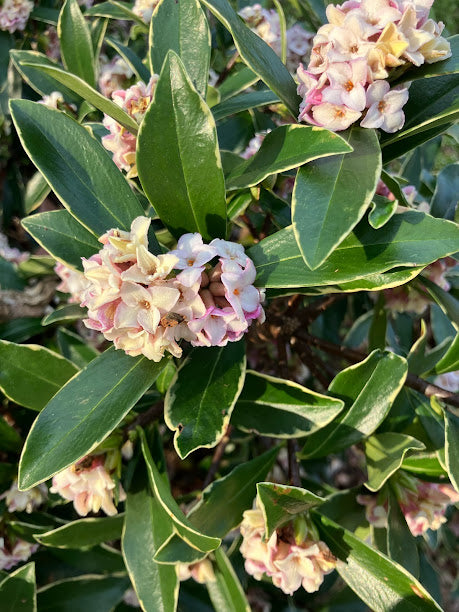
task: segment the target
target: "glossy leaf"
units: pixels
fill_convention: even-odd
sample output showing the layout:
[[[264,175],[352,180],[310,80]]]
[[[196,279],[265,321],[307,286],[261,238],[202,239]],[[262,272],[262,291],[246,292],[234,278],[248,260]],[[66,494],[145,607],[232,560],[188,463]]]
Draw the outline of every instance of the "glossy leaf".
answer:
[[[412,535],[396,497],[393,491],[390,491],[388,504],[387,549],[387,555],[394,561],[401,565],[416,578],[419,578],[419,558],[417,544],[415,539]]]
[[[257,484],[257,494],[263,514],[266,530],[266,539],[268,539],[277,528],[294,519],[297,514],[302,514],[323,503],[325,499],[316,495],[304,488],[275,484],[268,482],[262,482]]]
[[[126,517],[122,540],[123,555],[130,578],[142,608],[146,612],[172,612],[176,611],[179,585],[175,567],[157,564],[153,559],[159,547],[172,533],[172,522],[156,497],[152,495],[149,489],[147,474],[144,465],[137,465],[133,485],[127,495],[126,506]]]
[[[200,232],[204,239],[226,236],[226,208],[224,180],[217,140],[215,124],[210,111],[193,86],[180,59],[172,50],[168,55],[155,90],[155,97],[144,118],[139,135],[137,150],[137,166],[140,180],[147,196],[160,218],[176,238],[187,232]]]
[[[457,208],[458,202],[457,194],[459,190],[459,162],[445,167],[440,171],[438,175],[434,193],[432,198],[430,211],[433,216],[454,220],[455,213]],[[456,37],[459,39],[459,35]]]
[[[381,174],[381,155],[376,131],[360,128],[352,128],[348,134],[348,143],[353,148],[353,152],[308,164],[299,170],[295,184],[292,202],[292,227],[300,250],[307,265],[313,270],[319,267],[331,253],[353,229],[363,216],[371,201]]]
[[[87,316],[87,311],[78,304],[67,304],[53,311],[44,317],[42,321],[42,325],[45,326],[56,323],[61,322],[69,322],[88,317]]]
[[[455,224],[434,218],[419,212],[411,211],[397,214],[381,229],[373,230],[364,219],[347,238],[340,244],[320,267],[312,271],[305,265],[295,240],[292,227],[286,228],[263,240],[247,252],[257,267],[257,286],[279,288],[326,285],[352,281],[377,273],[385,272],[399,266],[414,266],[425,265],[456,251],[459,230]]]
[[[86,9],[84,14],[87,16],[92,16],[105,17],[118,20],[125,20],[134,21],[137,25],[146,30],[147,26],[143,20],[137,14],[133,12],[133,5],[129,3],[121,1],[109,0],[108,1],[99,3]]]
[[[275,129],[266,136],[258,152],[252,157],[233,168],[226,178],[227,189],[240,189],[256,185],[264,180],[269,175],[285,171],[319,158],[331,156],[342,159],[341,153],[349,154],[351,148],[340,136],[326,130],[297,125],[287,125]]]
[[[16,429],[6,421],[4,417],[0,415],[0,450],[8,452],[18,452],[22,446],[22,442],[21,437]]]
[[[122,57],[135,73],[138,79],[146,83],[150,80],[151,75],[149,70],[145,66],[139,56],[135,54],[132,49],[122,44],[117,40],[107,36],[104,41],[109,45]]]
[[[131,221],[136,217],[145,213],[123,176],[110,159],[106,151],[85,129],[63,113],[27,100],[15,100],[10,103],[12,115],[23,147],[69,212],[98,237],[112,227],[129,231]]]
[[[20,317],[20,318],[8,321],[5,323],[0,323],[0,338],[7,341],[19,343],[24,342],[32,337],[41,333],[42,331],[41,319],[33,317]]]
[[[248,371],[245,380],[243,389],[238,399],[230,422],[243,431],[254,432],[264,436],[284,438],[296,438],[308,435],[325,426],[339,414],[345,405],[342,401],[312,391],[294,382],[258,373],[254,371]]]
[[[94,88],[95,84],[95,63],[93,47],[89,28],[82,14],[77,0],[65,0],[64,4],[60,12],[57,26],[57,30],[59,38],[60,50],[63,62],[68,71],[80,77]]]
[[[17,266],[13,263],[4,259],[0,255],[0,290],[4,291],[6,290],[19,291],[23,291],[26,285],[25,281],[20,275],[18,271]]]
[[[192,564],[202,560],[207,556],[207,553],[198,550],[187,543],[180,537],[173,532],[158,549],[154,557],[155,562],[162,565],[174,565],[178,563]]]
[[[40,589],[37,596],[38,610],[42,612],[57,612],[57,610],[65,610],[65,612],[77,612],[93,610],[99,612],[111,612],[116,605],[122,600],[124,593],[129,587],[129,581],[126,576],[114,575],[93,575],[81,575],[48,584]]]
[[[169,50],[173,50],[182,60],[189,77],[197,91],[205,98],[209,74],[211,42],[209,26],[204,12],[198,0],[182,0],[178,3],[173,0],[163,0],[156,6],[150,29],[150,38],[149,42],[151,73],[160,73]]]
[[[402,464],[401,468],[417,475],[422,479],[431,477],[438,478],[443,478],[447,476],[447,474],[441,465],[435,452],[428,453],[424,452],[425,453],[418,453],[415,455],[405,457]]]
[[[321,537],[327,544],[334,555],[338,558],[337,571],[350,588],[375,612],[408,612],[425,612],[442,611],[422,585],[405,569],[362,541],[330,519],[322,515],[318,522]]]
[[[31,236],[48,252],[58,261],[82,271],[81,257],[88,258],[99,251],[101,246],[96,237],[82,225],[66,210],[57,210],[55,211],[39,213],[22,220],[22,225]]]
[[[221,547],[214,552],[215,562],[214,567],[215,581],[208,581],[206,584],[214,609],[220,612],[250,612],[251,608],[235,571],[230,561]]]
[[[219,538],[208,536],[195,529],[187,517],[185,517],[172,495],[168,484],[162,476],[153,460],[145,438],[145,435],[142,430],[140,433],[141,437],[142,451],[146,462],[149,480],[155,497],[174,523],[174,530],[189,546],[203,552],[209,552],[216,549],[220,545],[221,541]]]
[[[220,95],[220,99],[222,102],[242,92],[259,80],[259,77],[247,66],[242,62],[240,62],[235,65],[233,69],[224,81],[217,87]]]
[[[57,340],[61,354],[81,368],[85,367],[92,360],[99,355],[99,352],[90,345],[85,342],[80,336],[65,328],[59,328],[57,331]]]
[[[35,536],[35,539],[41,544],[49,547],[74,549],[85,548],[90,548],[102,543],[120,539],[124,520],[124,514],[100,518],[84,518],[71,522],[52,530]]]
[[[278,96],[269,90],[258,90],[253,92],[245,93],[231,97],[213,107],[212,112],[216,121],[220,120],[234,114],[247,110],[280,102]]]
[[[268,87],[274,91],[285,104],[295,119],[299,111],[300,99],[296,92],[296,85],[288,71],[276,54],[263,40],[248,28],[233,9],[227,0],[200,0],[204,5],[219,19],[232,35],[237,49],[241,57],[250,68],[265,82]]]
[[[437,374],[441,374],[447,372],[454,371],[459,369],[459,332],[454,338],[446,353],[442,357],[436,364],[434,369]]]
[[[174,445],[180,457],[184,458],[198,448],[211,448],[216,445],[224,434],[231,417],[233,409],[244,384],[246,362],[244,341],[228,343],[225,347],[206,347],[194,348],[176,374],[166,394],[164,414],[166,425],[175,432]]]
[[[77,461],[98,446],[113,430],[155,380],[166,364],[167,358],[156,364],[142,356],[131,357],[122,352],[111,348],[92,361],[65,385],[40,414],[31,429],[22,453],[19,471],[19,486],[23,489],[27,489],[47,479]]]
[[[35,563],[31,562],[12,572],[0,582],[0,600],[2,608],[2,612],[37,612],[35,576]]]
[[[411,436],[394,432],[386,432],[371,436],[365,442],[365,451],[368,474],[368,481],[364,484],[370,491],[377,491],[383,486],[390,476],[396,472],[401,466],[408,451],[413,450],[421,451],[425,449],[425,445]]]
[[[459,331],[459,300],[426,277],[422,276],[421,278],[422,288],[427,288],[427,291],[437,303],[445,314],[449,317],[451,323],[455,329]]]
[[[332,382],[329,388],[331,394],[344,400],[346,407],[344,411],[326,427],[309,437],[302,451],[302,457],[323,457],[333,452],[337,452],[359,441],[373,433],[386,417],[394,400],[403,386],[407,373],[407,363],[404,358],[390,352],[374,351],[363,361],[347,368],[339,373]]]
[[[368,218],[369,223],[374,229],[378,229],[384,226],[392,217],[396,211],[399,204],[398,200],[391,200],[382,196],[374,195],[370,207],[370,212]]]
[[[40,172],[36,172],[28,182],[26,188],[24,202],[24,206],[26,214],[30,214],[34,210],[39,207],[49,194],[50,190],[48,184]]]
[[[78,368],[66,359],[44,347],[33,344],[29,345],[17,344],[0,339],[0,359],[2,366],[0,373],[0,387],[3,393],[11,400],[18,404],[38,411],[42,409],[70,378],[78,372]],[[26,379],[28,384],[23,384]]]
[[[250,509],[256,494],[256,484],[265,479],[272,468],[280,448],[276,447],[253,459],[240,464],[225,476],[215,481],[204,490],[199,501],[192,509],[186,518],[197,528],[203,530],[207,533],[216,537],[223,537],[240,524],[244,510]]]
[[[446,409],[444,414],[445,424],[445,462],[449,477],[455,489],[459,492],[459,417]]]

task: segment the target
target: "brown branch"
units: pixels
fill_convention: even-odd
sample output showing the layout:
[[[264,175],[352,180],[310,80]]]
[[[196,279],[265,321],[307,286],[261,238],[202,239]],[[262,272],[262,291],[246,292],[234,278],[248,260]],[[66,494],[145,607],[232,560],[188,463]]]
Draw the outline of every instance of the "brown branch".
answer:
[[[316,301],[309,305],[303,310],[301,314],[302,320],[306,322],[308,326],[319,317],[324,312],[332,305],[336,302],[347,297],[345,294],[331,294],[321,300]]]
[[[210,467],[203,484],[203,490],[213,481],[216,474],[218,470],[226,448],[229,442],[233,428],[230,424],[227,429],[225,434],[218,444],[214,453]]]

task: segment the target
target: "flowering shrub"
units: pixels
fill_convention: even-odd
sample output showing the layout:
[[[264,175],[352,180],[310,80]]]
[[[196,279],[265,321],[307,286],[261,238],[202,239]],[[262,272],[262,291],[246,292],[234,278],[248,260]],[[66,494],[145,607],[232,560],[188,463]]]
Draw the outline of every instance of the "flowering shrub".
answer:
[[[459,469],[457,194],[457,38],[450,0],[350,0],[334,5],[315,1],[143,0],[132,2],[77,0],[3,0],[0,13],[0,609],[126,611],[129,607],[151,612],[326,610],[418,611],[453,610]]]

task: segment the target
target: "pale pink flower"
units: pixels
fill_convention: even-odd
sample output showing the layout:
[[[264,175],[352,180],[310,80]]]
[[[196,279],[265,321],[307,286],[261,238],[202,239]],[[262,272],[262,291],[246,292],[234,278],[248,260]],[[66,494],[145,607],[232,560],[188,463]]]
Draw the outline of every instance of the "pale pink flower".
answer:
[[[382,30],[388,23],[398,21],[402,15],[400,11],[392,5],[395,4],[390,0],[362,0],[359,4],[359,6],[351,9],[348,14],[351,15],[355,15],[365,20],[369,24]]]
[[[239,155],[244,159],[249,159],[255,155],[259,150],[266,136],[271,130],[267,130],[266,132],[260,132],[256,133],[254,137],[250,140],[248,145],[244,151]]]
[[[29,258],[30,254],[27,252],[20,251],[19,249],[11,247],[9,245],[7,237],[0,231],[0,257],[8,261],[19,264],[23,261],[25,261]]]
[[[59,262],[55,266],[54,270],[57,276],[61,279],[61,283],[56,288],[59,292],[67,293],[71,295],[69,302],[74,303],[79,303],[82,301],[84,292],[89,287],[89,281],[82,272],[73,269]]]
[[[459,370],[455,371],[444,373],[438,376],[434,381],[437,385],[454,393],[459,393]]]
[[[341,62],[328,65],[327,74],[331,84],[322,91],[322,99],[326,102],[337,105],[344,105],[355,111],[362,111],[365,107],[366,102],[365,87],[367,80],[367,62],[363,59],[358,59],[348,62]]]
[[[29,515],[35,509],[41,505],[47,500],[48,490],[45,484],[41,484],[26,491],[20,491],[18,488],[17,479],[15,479],[9,489],[0,496],[0,500],[5,498],[8,512],[17,512],[26,511]]]
[[[247,259],[243,246],[241,244],[228,241],[220,239],[215,239],[209,244],[215,251],[218,257],[235,262],[241,266],[245,266]]]
[[[248,330],[248,325],[247,321],[241,321],[235,312],[232,308],[226,308],[220,309],[216,307],[210,307],[202,317],[189,321],[188,326],[191,331],[196,335],[196,340],[191,341],[192,346],[225,346],[230,341],[235,341],[241,338],[244,332]]]
[[[101,67],[98,82],[99,88],[102,94],[108,98],[110,98],[113,93],[123,87],[126,83],[134,74],[131,68],[121,56],[116,55],[110,60],[105,56],[101,56]]]
[[[134,6],[132,10],[137,15],[143,19],[146,23],[150,22],[154,10],[156,6],[159,2],[159,0],[135,0]]]
[[[176,256],[178,260],[174,267],[180,270],[184,270],[177,277],[184,286],[191,286],[199,280],[207,262],[208,262],[216,256],[216,251],[211,245],[204,245],[201,235],[198,232],[193,234],[186,234],[180,237],[176,249],[169,253]]]
[[[117,510],[113,502],[117,491],[119,501],[124,501],[126,497],[121,484],[116,484],[104,467],[104,459],[100,456],[88,456],[77,463],[56,474],[53,478],[53,482],[50,492],[59,494],[65,499],[73,502],[75,509],[80,516],[85,516],[90,512],[98,513],[101,508],[109,517],[117,514]]]
[[[388,82],[380,80],[373,83],[368,87],[366,96],[368,109],[366,116],[361,122],[361,126],[367,128],[380,128],[389,133],[396,132],[402,128],[405,120],[405,117],[402,108],[408,100],[408,91],[406,88],[402,89],[395,89],[391,90]]]
[[[43,37],[46,42],[46,48],[45,52],[48,57],[54,60],[60,60],[60,44],[58,35],[56,27],[50,25],[43,33]]]
[[[342,25],[333,27],[328,33],[327,40],[332,44],[328,49],[327,55],[330,62],[342,62],[366,57],[374,44],[368,41],[368,37],[374,34],[374,28],[370,28],[363,20],[354,15],[345,17]]]
[[[58,91],[54,91],[49,95],[44,95],[41,100],[38,101],[39,104],[42,104],[50,108],[58,109],[59,105],[64,104],[64,99],[62,94]]]
[[[365,513],[367,521],[375,527],[378,528],[383,528],[387,527],[388,507],[387,499],[379,499],[379,496],[375,495],[358,495],[356,499],[358,503],[365,506]]]
[[[338,105],[325,102],[324,103],[311,107],[312,117],[309,121],[318,126],[323,127],[332,131],[339,131],[347,129],[349,126],[360,118],[362,113],[352,109],[344,105]]]
[[[448,40],[441,36],[444,26],[442,22],[437,23],[431,19],[428,19],[421,29],[432,36],[430,40],[424,43],[419,50],[423,56],[426,63],[430,64],[438,61],[442,61],[452,56],[451,46]]]
[[[257,310],[260,304],[260,294],[257,288],[253,286],[256,276],[256,270],[252,261],[247,257],[244,269],[234,263],[226,261],[223,263],[221,280],[226,290],[225,295],[226,298],[238,316],[241,321],[245,319],[245,313],[251,313]]]
[[[33,544],[17,538],[13,543],[6,544],[4,537],[0,537],[0,570],[8,570],[20,563],[29,559],[31,555],[35,553],[38,549],[38,544]]]
[[[417,67],[424,63],[424,56],[420,50],[420,48],[434,40],[435,36],[434,34],[417,27],[417,17],[415,9],[411,7],[406,9],[397,27],[403,35],[408,43],[408,48],[404,51],[403,56]]]
[[[192,577],[197,583],[202,584],[209,582],[214,582],[216,579],[212,564],[210,560],[206,558],[201,561],[189,565],[185,563],[178,563],[176,567],[179,580],[184,581]]]
[[[30,14],[34,6],[33,2],[29,0],[4,0],[0,6],[0,30],[8,31],[8,32],[13,33],[18,30],[24,30],[25,27]]]

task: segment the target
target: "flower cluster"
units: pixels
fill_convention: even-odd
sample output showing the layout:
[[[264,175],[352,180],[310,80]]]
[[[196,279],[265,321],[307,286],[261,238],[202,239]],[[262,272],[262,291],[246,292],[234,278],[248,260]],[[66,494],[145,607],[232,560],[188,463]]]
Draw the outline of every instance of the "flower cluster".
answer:
[[[79,303],[82,301],[84,292],[89,285],[89,281],[85,277],[83,273],[73,269],[59,262],[55,266],[54,271],[61,280],[61,282],[56,289],[61,292],[70,294],[71,296],[68,301],[71,303]]]
[[[10,488],[0,496],[0,500],[5,498],[8,512],[25,511],[29,514],[35,509],[41,505],[46,501],[48,494],[48,490],[45,484],[41,484],[26,491],[21,491],[18,489],[17,480],[15,479]]]
[[[420,3],[413,0],[347,0],[341,5],[328,5],[327,10],[328,23],[319,29],[314,39],[310,62],[306,70],[301,63],[297,71],[299,83],[298,92],[304,99],[300,107],[299,120],[335,131],[344,130],[364,115],[360,125],[366,128],[380,128],[391,134],[401,129],[405,119],[402,109],[408,99],[408,90],[404,88],[391,88],[387,80],[393,68],[412,65],[419,66],[425,62],[431,63],[445,59],[451,55],[450,44],[441,35],[444,25],[427,18],[433,0],[426,0]]]
[[[17,538],[12,541],[6,542],[4,537],[0,537],[0,570],[8,570],[20,563],[27,560],[38,548],[38,544],[33,544]]]
[[[239,340],[254,319],[264,321],[264,312],[261,306],[262,293],[253,286],[256,274],[254,264],[245,254],[241,245],[217,239],[205,246],[200,234],[187,234],[181,237],[175,250],[156,256],[148,251],[148,231],[151,219],[139,216],[132,223],[130,232],[112,229],[100,238],[104,248],[88,260],[83,259],[84,273],[89,285],[84,292],[81,305],[88,307],[87,327],[99,331],[118,348],[133,356],[142,354],[155,361],[159,361],[166,350],[178,358],[183,352],[176,342],[181,339],[189,341],[194,346],[224,346],[229,342]]]
[[[0,30],[6,31],[13,33],[18,30],[24,30],[26,24],[34,5],[32,1],[28,0],[4,0],[0,5]]]
[[[102,138],[102,144],[109,151],[113,153],[113,160],[119,169],[127,171],[127,177],[130,178],[137,176],[137,171],[135,159],[136,149],[136,136],[128,131],[111,117],[104,114],[103,125],[110,133]],[[112,93],[112,100],[128,114],[140,125],[143,118],[151,102],[156,84],[159,77],[155,73],[146,85],[141,81],[126,90],[117,90]]]
[[[98,83],[101,93],[108,98],[117,90],[121,89],[134,74],[131,68],[121,56],[116,55],[110,60],[105,56],[101,56],[101,65]]]
[[[299,538],[295,538],[291,524],[274,532],[269,539],[265,541],[265,525],[263,515],[257,501],[254,509],[244,512],[243,521],[240,528],[243,539],[240,550],[245,559],[245,570],[257,580],[261,580],[264,574],[272,578],[273,584],[287,594],[291,595],[302,586],[309,593],[313,593],[319,589],[323,581],[323,577],[334,569],[336,565],[336,560],[325,543],[319,540],[311,525],[306,531],[306,535]]]
[[[446,522],[445,513],[447,508],[450,504],[459,502],[459,495],[451,485],[425,482],[401,472],[392,482],[396,494],[397,500],[404,515],[409,528],[413,536],[423,535],[427,530],[437,530]],[[365,510],[367,521],[377,527],[387,527],[388,509],[388,501],[384,492],[380,492],[377,496],[358,495],[357,501],[366,507]]]
[[[57,493],[67,500],[73,502],[76,512],[81,516],[85,516],[90,512],[98,512],[101,508],[109,517],[118,513],[113,501],[114,498],[124,502],[126,496],[121,484],[116,484],[104,466],[104,456],[93,456],[89,455],[78,462],[55,475],[50,489],[50,493]]]
[[[156,6],[159,2],[159,0],[135,0],[134,6],[133,8],[133,12],[147,23],[149,23],[152,17],[153,12]]]
[[[239,13],[249,27],[269,45],[275,52],[279,56],[281,56],[281,27],[278,13],[274,10],[266,10],[259,3],[253,5],[244,7]],[[296,24],[286,31],[286,39],[287,53],[286,64],[290,72],[294,72],[300,62],[306,62],[309,56],[313,34],[307,31],[300,24]]]

